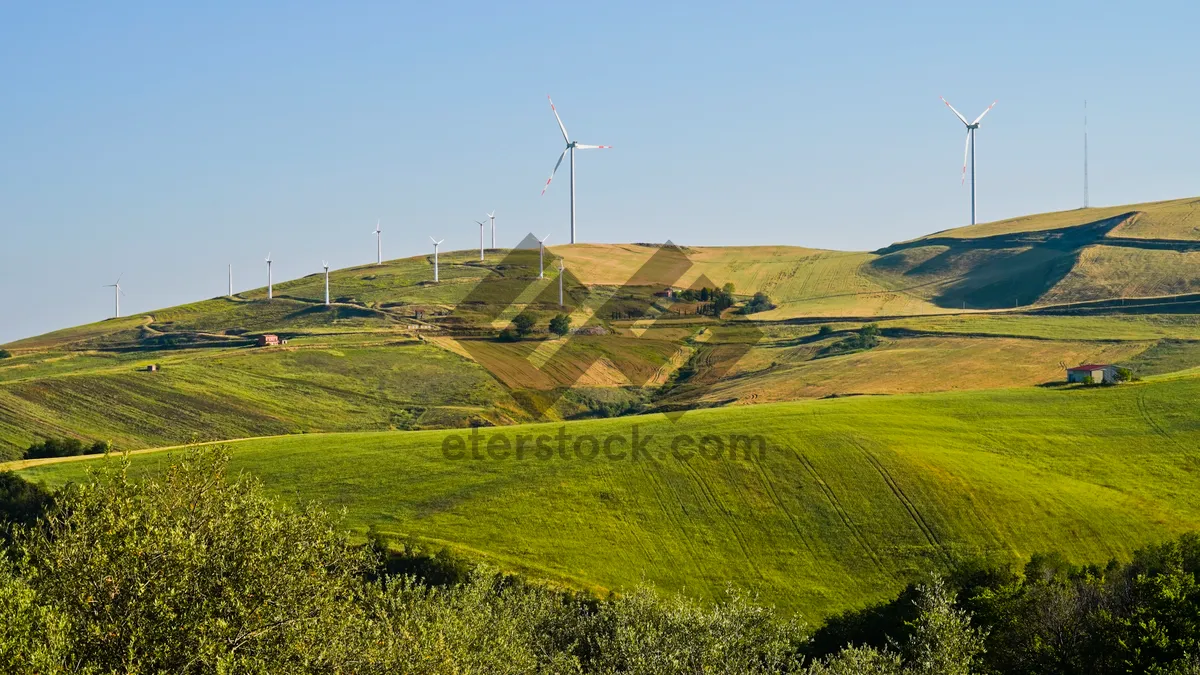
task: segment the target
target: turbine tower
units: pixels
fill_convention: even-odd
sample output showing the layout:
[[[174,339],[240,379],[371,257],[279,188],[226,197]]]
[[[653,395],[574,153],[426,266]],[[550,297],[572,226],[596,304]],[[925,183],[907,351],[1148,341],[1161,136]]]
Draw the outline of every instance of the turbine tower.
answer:
[[[380,223],[377,219],[377,226],[375,232],[377,239],[377,265],[383,264],[382,263],[381,232]]]
[[[969,154],[972,184],[971,189],[971,225],[976,224],[976,189],[975,166],[975,132],[979,128],[982,118],[995,106],[996,100],[972,122],[968,121],[942,97],[943,102],[966,127],[967,131],[962,178],[965,183],[967,167],[967,159]]]
[[[228,266],[228,290],[227,297],[232,298],[233,296],[233,285],[232,266],[230,263]]]
[[[609,149],[613,146],[581,144],[571,140],[549,96],[551,108],[562,133],[566,146],[544,187],[542,193],[544,195],[564,157],[570,154],[570,223],[571,229],[570,244],[576,243],[575,177],[574,173],[576,149]]]
[[[120,318],[120,297],[123,293],[120,284],[120,280],[123,276],[123,272],[114,284],[106,285],[103,287],[110,287],[114,288],[115,312],[115,318]]]
[[[265,260],[267,264],[268,270],[268,300],[273,299],[273,288],[272,265],[272,261],[269,253]]]
[[[1085,209],[1089,207],[1088,174],[1088,146],[1087,123],[1087,103],[1085,99],[1084,104],[1084,149],[1084,196],[1083,205]]]
[[[548,234],[543,238],[538,240],[539,244],[539,280],[544,278],[544,259],[545,241],[549,238],[550,234]]]
[[[559,258],[558,262],[559,264],[558,268],[560,273],[558,279],[558,302],[560,309],[563,305],[563,280],[565,267],[562,258]]]
[[[445,240],[434,240],[431,236],[430,238],[434,246],[434,281],[435,283],[439,282],[438,248]]]
[[[484,260],[484,231],[485,223],[482,221],[475,221],[480,227],[480,261],[483,262]],[[494,227],[493,229],[493,238],[494,236]]]
[[[324,270],[324,276],[325,306],[330,306],[329,279],[329,265],[327,261],[322,261],[322,265]]]
[[[496,239],[495,216],[495,210],[491,211],[487,215],[490,220],[491,226],[491,247],[493,250],[496,249]]]

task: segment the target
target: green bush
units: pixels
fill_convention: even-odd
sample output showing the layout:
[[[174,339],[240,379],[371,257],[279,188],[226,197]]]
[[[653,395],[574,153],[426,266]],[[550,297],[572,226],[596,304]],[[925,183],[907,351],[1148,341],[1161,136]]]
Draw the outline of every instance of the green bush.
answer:
[[[102,454],[110,450],[110,445],[102,441],[96,441],[90,444],[86,444],[77,438],[65,438],[63,439],[47,439],[42,442],[31,445],[25,452],[24,457],[28,459],[75,456],[89,454]]]
[[[522,313],[513,318],[512,327],[519,336],[523,336],[529,333],[532,329],[536,322],[536,317],[527,313]]]
[[[553,333],[560,336],[566,336],[570,331],[570,319],[568,315],[560,313],[551,319],[549,323],[549,330]]]
[[[12,357],[12,353],[5,349],[0,349],[0,359],[6,359]]]

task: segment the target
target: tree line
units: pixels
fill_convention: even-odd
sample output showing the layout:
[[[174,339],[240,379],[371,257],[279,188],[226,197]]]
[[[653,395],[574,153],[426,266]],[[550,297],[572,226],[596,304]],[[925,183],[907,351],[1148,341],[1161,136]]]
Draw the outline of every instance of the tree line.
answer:
[[[1021,569],[967,564],[909,587],[891,601],[834,617],[815,631],[735,590],[707,605],[645,588],[603,598],[544,587],[409,542],[400,546],[354,544],[337,520],[316,504],[283,505],[250,476],[230,474],[224,451],[196,450],[175,458],[166,470],[134,480],[127,461],[107,460],[89,478],[51,493],[12,474],[0,474],[0,513],[5,517],[0,562],[0,670],[7,674],[282,673],[757,673],[943,675],[974,673],[1149,673],[1181,675],[1200,672],[1200,585],[1200,538],[1190,535],[1139,551],[1129,563],[1077,567],[1055,555],[1037,555]]]

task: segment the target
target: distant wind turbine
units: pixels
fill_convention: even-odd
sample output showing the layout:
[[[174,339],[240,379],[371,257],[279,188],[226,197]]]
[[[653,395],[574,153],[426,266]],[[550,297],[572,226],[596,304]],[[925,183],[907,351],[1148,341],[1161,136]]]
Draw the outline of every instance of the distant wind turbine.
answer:
[[[329,265],[327,261],[322,261],[322,265],[324,270],[324,278],[325,306],[330,306],[329,279]]]
[[[231,298],[233,297],[233,285],[232,266],[230,263],[228,266],[228,297]]]
[[[377,220],[377,226],[375,232],[377,239],[377,265],[382,263],[381,231],[380,222],[381,221]]]
[[[1084,141],[1083,145],[1084,163],[1083,171],[1084,185],[1083,205],[1085,209],[1089,207],[1088,172],[1088,152],[1087,103],[1085,99],[1084,104]]]
[[[480,227],[480,261],[483,262],[484,260],[484,231],[485,223],[482,221],[475,221]]]
[[[561,256],[558,261],[559,265],[558,268],[560,273],[558,280],[558,302],[560,309],[563,305],[563,280],[565,267]]]
[[[968,154],[970,159],[970,169],[972,182],[971,191],[971,224],[976,224],[976,189],[975,166],[975,133],[985,115],[993,108],[997,101],[994,102],[972,122],[968,122],[943,96],[942,101],[967,128],[967,132],[962,175],[962,181],[965,182],[967,167]]]
[[[430,238],[434,246],[434,279],[435,283],[439,281],[438,248],[445,240],[434,240],[431,236]]]
[[[548,234],[543,238],[538,240],[539,244],[539,280],[544,278],[543,270],[544,268],[544,259],[545,241],[549,238],[550,234]]]
[[[582,144],[571,140],[561,120],[551,99],[547,96],[553,113],[562,133],[566,146],[544,187],[542,193],[544,195],[564,157],[570,154],[570,226],[571,230],[570,243],[574,244],[576,240],[575,175],[575,149],[611,149],[612,146]]]
[[[496,249],[496,238],[495,215],[495,210],[491,211],[487,215],[490,220],[491,226],[491,247],[493,250]]]
[[[123,272],[114,284],[103,286],[106,287],[110,287],[114,288],[115,312],[115,318],[120,318],[120,296],[124,294],[120,285],[120,280],[123,276]]]
[[[270,253],[269,252],[265,260],[268,267],[268,298],[269,300],[273,298],[273,287],[272,264]]]

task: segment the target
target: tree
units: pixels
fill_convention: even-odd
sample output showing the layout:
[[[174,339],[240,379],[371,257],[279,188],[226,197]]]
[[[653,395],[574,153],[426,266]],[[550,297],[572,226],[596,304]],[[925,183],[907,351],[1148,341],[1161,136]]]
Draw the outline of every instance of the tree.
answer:
[[[820,337],[829,336],[833,331],[832,327],[828,325],[823,325],[818,328],[817,335]]]
[[[722,287],[722,291],[727,295],[732,296],[735,291],[735,285],[731,282],[726,282]]]
[[[1126,367],[1117,367],[1116,370],[1115,380],[1118,382],[1129,382],[1134,380],[1134,374],[1132,370]]]
[[[908,625],[912,629],[905,651],[907,665],[906,672],[915,675],[970,675],[983,652],[986,634],[970,625],[970,615],[955,606],[955,593],[947,587],[941,577],[935,577],[930,583],[921,587],[917,605],[920,611],[919,617]]]
[[[499,333],[498,340],[502,342],[515,342],[521,338],[513,328],[504,328]]]
[[[4,349],[0,349],[0,359],[6,359],[12,357],[12,353]]]
[[[64,488],[40,525],[16,534],[17,570],[29,592],[68,621],[71,661],[108,673],[356,672],[362,646],[358,641],[361,614],[354,601],[361,589],[361,574],[372,565],[365,548],[352,548],[345,534],[315,505],[286,510],[252,478],[227,476],[228,455],[221,451],[191,451],[162,474],[150,474],[136,481],[127,476],[128,463],[105,467],[89,482]],[[0,645],[12,635],[0,628]]]
[[[536,318],[532,315],[527,313],[522,313],[513,318],[512,325],[518,336],[523,336],[529,333],[536,322]]]
[[[776,307],[765,293],[761,292],[756,292],[752,298],[745,304],[741,310],[741,314],[751,314],[770,310]]]
[[[566,336],[570,331],[570,319],[568,315],[560,313],[551,319],[549,323],[549,329],[551,332],[560,336]]]

